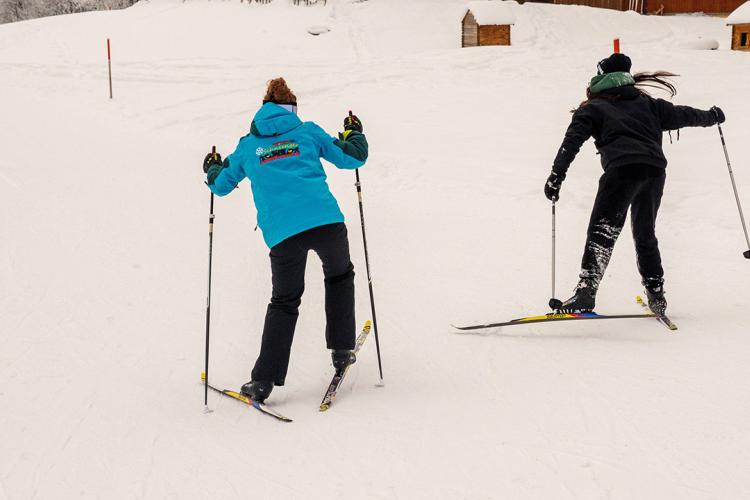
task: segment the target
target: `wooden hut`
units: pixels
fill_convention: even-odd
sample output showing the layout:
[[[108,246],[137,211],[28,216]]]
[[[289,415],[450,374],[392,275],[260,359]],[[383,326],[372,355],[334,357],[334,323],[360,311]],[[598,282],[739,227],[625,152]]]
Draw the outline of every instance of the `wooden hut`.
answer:
[[[732,50],[750,51],[750,0],[739,7],[727,18],[726,23],[732,26],[732,42],[731,46]]]
[[[511,27],[515,22],[514,8],[518,5],[515,1],[486,0],[469,2],[462,20],[462,47],[470,47],[496,45],[511,45]]]

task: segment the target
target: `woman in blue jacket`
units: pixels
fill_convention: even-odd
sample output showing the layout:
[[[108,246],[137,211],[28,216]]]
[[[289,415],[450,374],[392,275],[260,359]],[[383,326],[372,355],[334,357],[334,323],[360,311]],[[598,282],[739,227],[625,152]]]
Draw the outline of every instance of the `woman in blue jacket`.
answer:
[[[350,115],[344,121],[344,131],[336,140],[313,122],[302,122],[297,116],[297,100],[282,77],[269,82],[263,105],[253,119],[249,134],[241,138],[235,151],[222,161],[218,153],[208,153],[204,162],[209,188],[218,196],[228,195],[245,177],[249,179],[257,214],[257,221],[270,252],[272,276],[272,295],[266,314],[260,354],[252,371],[251,381],[242,386],[241,392],[258,403],[266,400],[275,385],[284,386],[299,307],[304,289],[304,278],[308,250],[316,251],[322,262],[325,287],[326,341],[336,370],[341,371],[354,362],[355,327],[354,308],[354,270],[350,259],[347,232],[343,215],[326,182],[326,174],[319,158],[324,158],[339,168],[356,169],[364,164],[368,155],[368,145],[358,118]]]

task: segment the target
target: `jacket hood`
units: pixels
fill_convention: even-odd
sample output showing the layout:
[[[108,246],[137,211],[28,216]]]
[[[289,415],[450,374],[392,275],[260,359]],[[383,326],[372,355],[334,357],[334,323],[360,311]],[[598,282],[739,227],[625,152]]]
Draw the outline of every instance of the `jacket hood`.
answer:
[[[269,102],[263,105],[254,116],[251,126],[250,132],[256,136],[269,137],[283,134],[301,125],[302,121],[293,113],[274,103]]]

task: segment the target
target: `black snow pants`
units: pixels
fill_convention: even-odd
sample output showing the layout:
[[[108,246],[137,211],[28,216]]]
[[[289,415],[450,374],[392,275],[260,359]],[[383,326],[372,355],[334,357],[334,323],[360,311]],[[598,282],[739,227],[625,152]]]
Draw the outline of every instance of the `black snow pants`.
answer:
[[[600,178],[598,191],[590,219],[582,262],[580,278],[587,281],[596,288],[600,283],[608,264],[616,241],[624,225],[629,206],[631,210],[631,223],[637,256],[638,269],[643,279],[664,277],[655,229],[655,223],[663,192],[666,176],[665,169],[651,166],[629,165],[609,168]]]
[[[309,250],[314,250],[322,261],[325,287],[326,341],[328,349],[353,349],[355,342],[354,293],[354,271],[350,258],[347,231],[345,223],[334,223],[313,228],[288,238],[271,248],[270,255],[272,274],[272,297],[266,313],[260,354],[252,371],[252,380],[272,381],[278,386],[284,385],[288,367],[292,342],[304,287],[306,263]]]

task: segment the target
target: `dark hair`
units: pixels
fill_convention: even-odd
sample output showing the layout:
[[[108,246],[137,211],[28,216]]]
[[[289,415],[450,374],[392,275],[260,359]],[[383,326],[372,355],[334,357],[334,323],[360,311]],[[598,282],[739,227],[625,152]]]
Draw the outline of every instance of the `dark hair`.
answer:
[[[649,87],[663,90],[669,93],[670,97],[674,97],[677,92],[675,85],[668,78],[680,76],[679,75],[665,71],[651,72],[653,73],[645,72],[637,73],[633,75],[636,87],[638,87],[642,94],[651,95],[641,87]]]
[[[651,96],[643,87],[663,90],[668,93],[670,98],[675,96],[677,92],[675,85],[669,79],[680,75],[665,71],[658,71],[654,72],[640,72],[633,75],[636,87],[642,95]],[[573,113],[578,109],[586,106],[592,101],[596,99],[601,99],[613,101],[619,100],[619,96],[610,94],[600,93],[592,94],[587,86],[586,93],[587,99],[580,104],[578,108],[570,111]]]

